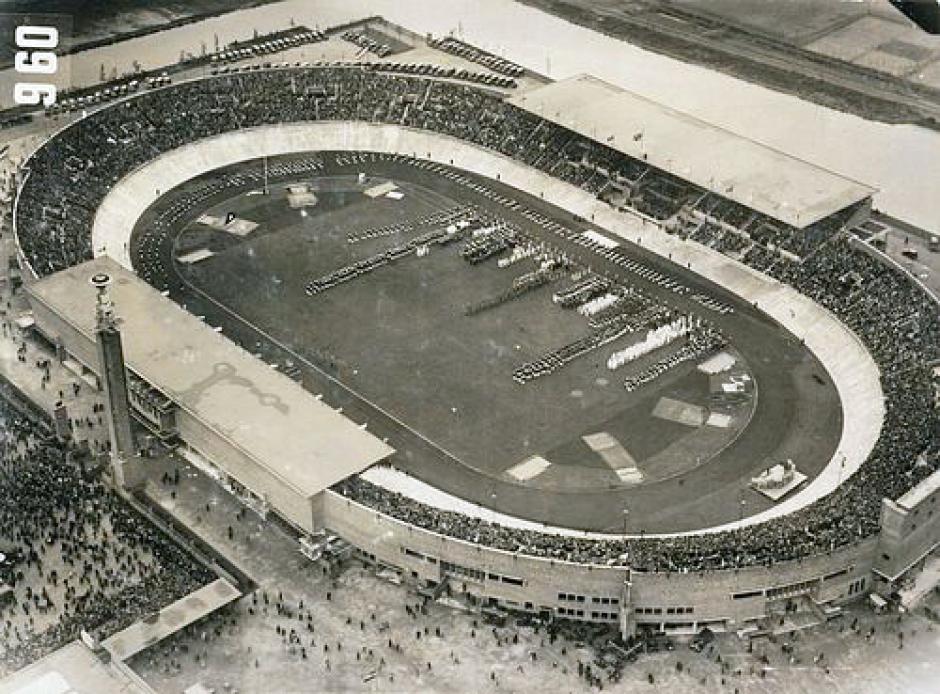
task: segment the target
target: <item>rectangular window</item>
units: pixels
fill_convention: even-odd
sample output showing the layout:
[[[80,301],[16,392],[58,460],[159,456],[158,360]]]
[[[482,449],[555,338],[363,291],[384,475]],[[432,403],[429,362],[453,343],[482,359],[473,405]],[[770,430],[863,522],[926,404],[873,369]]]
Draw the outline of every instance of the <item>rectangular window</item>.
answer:
[[[507,576],[502,576],[501,580],[505,583],[518,586],[523,586],[524,584],[523,579]]]
[[[751,591],[733,594],[732,598],[736,600],[745,599],[756,597],[763,595],[763,590],[757,590],[755,591]]]

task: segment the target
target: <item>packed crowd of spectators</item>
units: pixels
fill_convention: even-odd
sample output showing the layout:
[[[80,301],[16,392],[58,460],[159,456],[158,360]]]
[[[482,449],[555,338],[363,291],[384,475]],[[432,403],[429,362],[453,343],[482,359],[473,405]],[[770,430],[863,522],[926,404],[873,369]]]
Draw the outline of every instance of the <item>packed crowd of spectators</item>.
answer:
[[[333,66],[328,68],[263,70],[215,77],[148,92],[89,116],[50,141],[29,163],[30,176],[20,195],[17,221],[20,244],[35,271],[41,276],[91,258],[91,218],[106,193],[123,175],[163,152],[206,137],[241,128],[287,122],[329,120],[389,123],[438,132],[499,152],[591,192],[616,207],[628,207],[660,220],[671,219],[701,203],[714,226],[742,223],[764,240],[746,251],[741,260],[789,284],[831,310],[860,336],[881,368],[887,414],[880,437],[866,462],[839,489],[808,507],[775,521],[726,533],[664,540],[594,541],[514,529],[431,508],[353,477],[338,486],[342,493],[422,527],[511,550],[577,561],[624,562],[639,570],[692,570],[772,563],[850,545],[877,532],[881,498],[899,496],[934,470],[938,443],[937,419],[927,364],[940,357],[940,319],[936,305],[902,275],[849,244],[841,219],[825,220],[798,239],[789,238],[780,224],[742,210],[696,187],[468,85]],[[784,260],[777,248],[800,250],[800,261]]]
[[[19,215],[21,241],[37,273],[42,274],[64,268],[90,255],[90,238],[80,231],[89,227],[92,214],[111,186],[123,175],[154,156],[194,140],[249,126],[310,120],[353,120],[390,123],[437,131],[499,151],[607,199],[614,185],[627,192],[620,203],[658,219],[668,219],[705,193],[694,186],[522,110],[489,93],[464,84],[438,81],[422,75],[410,76],[384,73],[369,65],[304,68],[282,68],[227,74],[144,93],[95,113],[59,135],[30,162],[31,179],[21,199]]]
[[[5,400],[0,400],[0,550],[7,558],[0,568],[0,582],[12,586],[15,598],[0,609],[0,677],[78,638],[82,629],[101,638],[121,629],[180,598],[212,579],[212,574],[168,540],[105,485],[90,458],[71,444],[60,441],[45,423],[19,414]]]

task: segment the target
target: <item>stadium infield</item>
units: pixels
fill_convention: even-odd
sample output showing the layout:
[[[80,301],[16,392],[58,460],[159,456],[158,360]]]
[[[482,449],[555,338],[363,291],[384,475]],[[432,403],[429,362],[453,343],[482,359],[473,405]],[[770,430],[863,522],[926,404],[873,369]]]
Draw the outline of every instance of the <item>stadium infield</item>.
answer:
[[[415,231],[348,244],[346,234],[407,220],[469,202],[536,235],[545,235],[514,211],[442,175],[404,162],[380,161],[342,165],[329,153],[323,172],[273,181],[270,196],[248,195],[258,184],[229,188],[187,212],[161,240],[157,262],[141,251],[140,232],[197,180],[166,195],[139,221],[132,250],[136,266],[156,285],[266,361],[296,367],[308,389],[396,446],[394,465],[452,494],[533,520],[594,530],[623,529],[623,508],[629,509],[628,530],[664,532],[707,526],[766,509],[770,503],[746,487],[749,478],[772,463],[791,457],[811,479],[832,455],[842,425],[838,395],[814,357],[774,323],[711,285],[632,248],[644,263],[737,307],[734,314],[720,315],[613,266],[600,257],[553,236],[545,238],[593,267],[621,276],[667,306],[701,315],[719,326],[758,385],[759,397],[727,427],[691,426],[653,414],[663,399],[709,409],[709,378],[686,363],[633,393],[621,386],[626,370],[610,373],[602,363],[619,342],[581,358],[554,374],[520,386],[509,377],[515,365],[584,333],[584,320],[551,304],[551,294],[565,279],[474,317],[463,316],[462,306],[505,288],[523,266],[498,269],[494,259],[470,268],[457,254],[458,245],[432,249],[427,258],[411,256],[310,298],[302,290],[308,280],[412,237]],[[583,437],[607,433],[643,476],[642,484],[624,484],[609,460]],[[244,238],[208,229],[194,221],[205,212],[257,221],[259,228]],[[522,192],[482,179],[481,184],[571,227],[590,227]],[[318,204],[303,215],[286,204],[283,183],[313,180],[320,189]],[[355,187],[355,173],[368,172],[372,183],[393,180],[405,196],[400,200],[368,197]],[[534,477],[521,479],[509,474],[534,456],[550,463]],[[198,248],[210,248],[214,256],[189,266],[172,259]],[[231,169],[259,168],[255,161]]]

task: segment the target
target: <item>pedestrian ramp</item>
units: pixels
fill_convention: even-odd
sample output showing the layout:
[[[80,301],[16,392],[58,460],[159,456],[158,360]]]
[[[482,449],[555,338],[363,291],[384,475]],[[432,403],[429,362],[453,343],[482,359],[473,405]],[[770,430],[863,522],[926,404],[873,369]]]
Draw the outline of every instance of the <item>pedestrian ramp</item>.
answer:
[[[238,588],[224,578],[218,579],[173,603],[160,611],[133,624],[103,641],[102,645],[110,654],[113,660],[124,661],[239,598],[242,594]]]

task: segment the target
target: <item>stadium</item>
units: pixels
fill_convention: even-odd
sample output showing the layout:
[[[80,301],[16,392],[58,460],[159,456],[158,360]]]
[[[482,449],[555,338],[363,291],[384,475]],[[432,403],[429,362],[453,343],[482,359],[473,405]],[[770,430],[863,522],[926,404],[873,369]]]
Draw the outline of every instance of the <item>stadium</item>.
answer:
[[[539,84],[512,63],[476,54],[504,78],[434,66],[433,51],[473,53],[472,46],[430,41],[427,66],[392,62],[292,64],[228,70],[120,97],[53,134],[25,163],[13,210],[17,249],[37,327],[78,374],[96,378],[93,275],[107,273],[125,341],[131,400],[139,426],[236,492],[254,509],[283,518],[306,548],[328,533],[348,542],[364,560],[393,568],[434,596],[448,586],[484,607],[618,625],[622,634],[741,629],[800,600],[825,617],[871,590],[885,594],[937,544],[937,415],[930,367],[940,359],[940,322],[934,301],[914,277],[864,241],[873,189],[585,76]]]

